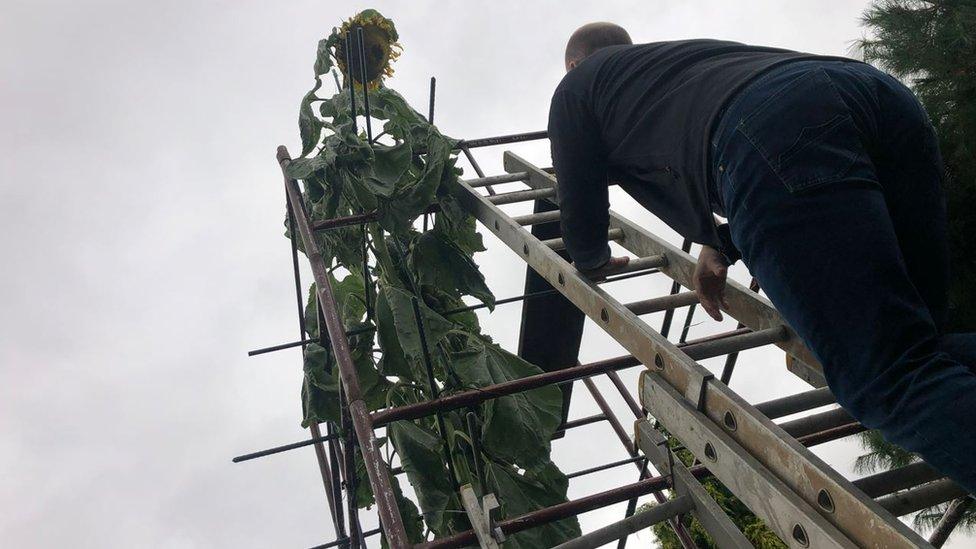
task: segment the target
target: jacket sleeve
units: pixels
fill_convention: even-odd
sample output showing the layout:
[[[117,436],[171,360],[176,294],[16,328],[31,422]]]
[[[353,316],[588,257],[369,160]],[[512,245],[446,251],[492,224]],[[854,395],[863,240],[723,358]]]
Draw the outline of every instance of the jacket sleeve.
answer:
[[[554,166],[558,181],[558,196],[561,213],[560,220],[562,236],[569,254],[578,269],[589,270],[601,267],[610,259],[610,249],[606,238],[609,225],[609,206],[606,162],[601,143],[599,129],[589,108],[578,95],[570,91],[561,90],[554,94],[550,108],[548,129]]]
[[[727,262],[731,265],[737,262],[741,258],[741,254],[732,241],[729,224],[724,223],[717,226],[716,229],[720,243],[716,248],[725,258]]]

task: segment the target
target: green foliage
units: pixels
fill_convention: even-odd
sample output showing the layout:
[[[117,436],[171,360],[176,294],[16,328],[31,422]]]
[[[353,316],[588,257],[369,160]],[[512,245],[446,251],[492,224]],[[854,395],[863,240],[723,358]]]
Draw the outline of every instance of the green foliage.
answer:
[[[755,515],[723,485],[714,476],[700,481],[706,490],[754,546],[760,549],[784,549],[788,547],[762,520]],[[703,549],[719,549],[698,520],[689,514],[684,514],[681,521],[699,548]],[[651,527],[662,549],[681,549],[681,544],[676,535],[666,521]],[[677,440],[668,435],[668,444],[678,459],[687,466],[692,466],[695,457],[687,450],[679,446]],[[646,504],[638,510],[649,508]]]
[[[378,222],[317,232],[315,236],[344,327],[352,333],[348,343],[369,410],[424,401],[443,395],[541,373],[540,369],[495,345],[482,334],[474,313],[446,314],[464,305],[463,296],[471,296],[493,308],[494,299],[472,255],[484,249],[473,218],[458,206],[451,193],[457,184],[455,141],[441,134],[392,90],[380,84],[370,91],[370,117],[382,124],[383,142],[372,142],[356,128],[347,84],[330,98],[319,98],[323,76],[334,67],[339,30],[319,43],[314,86],[301,101],[298,120],[303,154],[288,165],[286,174],[303,182],[305,205],[312,222],[377,210]],[[567,478],[549,459],[550,441],[562,416],[562,397],[558,388],[542,388],[489,401],[474,409],[482,425],[481,451],[476,456],[465,429],[464,410],[444,413],[444,434],[432,418],[395,422],[388,427],[388,438],[379,441],[387,452],[395,452],[416,494],[420,509],[394,485],[394,491],[411,540],[419,542],[430,532],[439,537],[469,528],[454,486],[471,482],[480,493],[494,492],[502,504],[503,517],[511,517],[566,500]],[[340,378],[329,341],[306,346],[302,392],[303,425],[339,421]],[[577,520],[569,519],[513,536],[506,547],[549,547],[580,535]],[[313,338],[321,337],[315,284],[311,286],[305,312],[306,332]],[[360,457],[356,503],[364,508],[374,502]],[[433,205],[438,211],[431,229],[420,233],[413,223]],[[476,459],[485,468],[488,486],[481,486],[472,473]],[[457,478],[451,478],[444,450],[450,449]],[[431,361],[436,387],[431,389],[425,361]],[[357,116],[364,116],[362,101],[357,101]],[[364,266],[364,241],[370,256]]]
[[[873,35],[859,43],[866,60],[876,63],[909,83],[927,110],[940,138],[940,146],[946,165],[945,189],[949,212],[949,238],[952,267],[952,281],[950,287],[950,331],[976,331],[976,237],[976,209],[972,208],[976,200],[976,3],[972,0],[875,0],[864,14],[863,21]]]

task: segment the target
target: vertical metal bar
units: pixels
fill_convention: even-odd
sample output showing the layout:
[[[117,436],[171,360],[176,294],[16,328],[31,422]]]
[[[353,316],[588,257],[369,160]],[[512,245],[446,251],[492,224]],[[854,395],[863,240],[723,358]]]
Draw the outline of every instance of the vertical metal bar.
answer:
[[[372,136],[370,114],[370,108],[368,90],[365,51],[364,32],[361,26],[356,29],[357,35],[358,56],[360,61],[360,67],[361,81],[363,88],[363,98],[367,136],[367,142],[372,144]]]
[[[637,419],[644,419],[645,411],[636,403],[615,371],[607,371],[608,376],[628,404]],[[697,547],[691,536],[677,517],[668,521],[683,548],[688,549],[693,549]],[[608,411],[609,406],[590,379],[587,386],[602,411],[605,406]],[[637,497],[628,501],[625,517],[631,517],[636,511]],[[638,464],[640,472],[639,479],[647,478],[649,472],[646,458]],[[658,504],[668,501],[662,492],[658,491],[652,493]],[[621,538],[618,542],[618,549],[624,549],[628,538]],[[631,454],[633,458],[640,454],[636,450]],[[610,419],[612,427],[615,422]],[[621,426],[618,436],[622,430]]]
[[[720,377],[721,382],[728,385],[736,363],[739,352],[735,352],[728,355]],[[748,288],[752,291],[758,293],[760,288],[759,289],[758,281],[753,277]],[[745,326],[742,322],[737,323],[737,329],[741,328]]]
[[[309,219],[302,209],[302,216],[297,215],[304,201],[295,181],[287,176],[286,170],[291,158],[285,146],[279,146],[277,155],[289,201],[296,213],[295,219],[316,283],[316,289],[325,317],[325,322],[347,400],[350,417],[355,430],[386,537],[392,547],[409,546],[408,540],[392,486],[388,469],[382,458],[367,407],[363,397],[357,373],[352,358],[344,327],[338,315],[338,308],[329,280],[329,274],[314,236]]]
[[[429,100],[428,122],[432,125],[434,124],[434,110],[435,102],[436,78],[432,76],[430,79]],[[430,214],[426,212],[423,215],[423,232],[428,232]]]
[[[429,98],[429,108],[428,121],[432,126],[434,123],[434,111],[435,101],[436,79],[433,75],[430,79]]]
[[[687,337],[692,323],[695,310],[697,304],[693,303],[689,307],[687,311],[681,334],[679,339],[679,343],[683,343],[687,341]]]
[[[358,134],[356,99],[354,89],[354,84],[353,69],[351,61],[351,41],[348,31],[345,40],[345,52],[350,99],[350,110],[354,133]]]
[[[486,481],[481,460],[481,446],[480,442],[481,434],[481,430],[476,413],[470,410],[466,415],[468,433],[471,440],[472,452],[473,452],[476,476],[483,495],[486,491]]]
[[[363,272],[362,274],[364,283],[364,304],[366,312],[366,316],[367,322],[373,318],[373,306],[370,298],[371,280],[369,272],[368,256],[367,225],[363,224],[361,227],[362,237],[362,250]]]
[[[465,155],[477,174],[479,178],[484,178],[485,174],[482,170],[472,154],[468,145],[463,142],[458,146]],[[486,185],[485,187],[490,195],[494,196],[496,193],[491,185]]]
[[[304,300],[298,256],[297,239],[295,224],[295,214],[292,208],[286,191],[286,209],[288,216],[294,283],[295,281],[296,299],[300,339],[304,340],[306,333],[306,328],[304,320]],[[325,448],[322,442],[318,442],[313,445],[315,453],[327,498],[330,512],[335,530],[337,524],[336,503],[334,495],[334,486],[332,482],[332,472],[326,460]],[[321,433],[317,424],[313,424],[309,427],[313,438],[321,438]],[[305,345],[302,346],[304,356]]]
[[[339,522],[336,526],[336,534],[339,539],[346,538],[345,515],[342,507],[343,491],[344,486],[340,475],[340,471],[347,477],[343,455],[339,453],[342,449],[335,440],[329,439],[329,451],[330,469],[336,507],[336,515]],[[322,302],[316,299],[316,317],[319,345],[329,350],[329,342],[326,333]],[[327,431],[331,436],[336,433],[334,422],[329,421],[327,425]],[[343,400],[340,380],[340,400],[339,404],[340,414],[344,414]],[[331,375],[331,368],[327,362],[326,367],[327,374]],[[353,521],[351,512],[348,520]]]
[[[439,393],[433,371],[433,366],[429,351],[428,344],[419,306],[419,300],[415,295],[412,299],[412,303],[419,336],[424,358],[427,375],[432,398],[435,399],[439,397]],[[438,430],[444,445],[444,456],[450,475],[453,488],[455,492],[459,489],[458,481],[453,462],[453,456],[448,439],[443,414],[440,410],[436,414]]]
[[[362,531],[359,524],[358,517],[357,492],[357,477],[355,461],[355,437],[349,421],[349,417],[344,395],[340,387],[340,392],[341,426],[346,435],[344,445],[345,487],[348,514],[349,518],[349,533],[351,541],[350,548],[360,549]]]
[[[668,336],[673,319],[675,309],[668,309],[665,313],[665,315],[660,332],[663,337],[667,338]],[[677,281],[673,281],[670,292],[671,295],[676,294],[679,292],[681,286]],[[681,248],[685,253],[689,252],[692,242],[688,239],[684,239]]]
[[[644,412],[634,397],[630,393],[616,371],[611,370],[607,372],[607,376],[611,381],[634,414],[636,419],[642,419],[644,416]]]

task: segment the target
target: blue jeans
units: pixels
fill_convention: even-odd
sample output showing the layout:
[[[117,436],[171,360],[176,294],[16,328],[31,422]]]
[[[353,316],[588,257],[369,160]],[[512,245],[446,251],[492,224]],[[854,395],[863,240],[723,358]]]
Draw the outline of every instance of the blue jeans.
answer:
[[[774,68],[739,92],[725,111],[713,136],[712,162],[720,205],[729,219],[732,237],[749,269],[776,307],[822,363],[827,383],[841,405],[868,428],[879,429],[887,440],[917,453],[974,494],[976,486],[976,333],[944,334],[948,272],[945,205],[941,185],[942,168],[937,139],[926,114],[912,92],[895,79],[867,65],[851,62],[802,61]]]

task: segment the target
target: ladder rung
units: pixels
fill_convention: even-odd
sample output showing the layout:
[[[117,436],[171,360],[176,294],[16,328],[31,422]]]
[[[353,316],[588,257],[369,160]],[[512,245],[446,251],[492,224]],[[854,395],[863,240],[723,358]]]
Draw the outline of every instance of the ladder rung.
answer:
[[[791,421],[779,424],[780,427],[795,438],[799,438],[814,433],[823,431],[844,425],[856,423],[856,420],[847,412],[841,408],[837,408],[828,411],[810,415]]]
[[[636,315],[642,315],[681,307],[693,304],[698,302],[698,297],[696,293],[692,291],[673,294],[666,296],[639,301],[624,305]]]
[[[556,190],[553,188],[548,188],[544,189],[537,189],[511,192],[498,194],[490,197],[486,197],[487,201],[495,205],[502,205],[532,200],[550,198],[556,195]]]
[[[520,225],[527,226],[558,221],[561,213],[560,210],[553,210],[551,211],[537,213],[514,217],[513,220]]]
[[[565,246],[563,238],[555,238],[553,239],[543,240],[542,243],[551,249],[556,250],[561,250],[565,248]],[[615,241],[622,240],[624,237],[623,229],[616,228],[608,230],[607,237],[608,241]]]
[[[528,172],[514,172],[516,173],[511,173],[492,176],[475,178],[467,180],[463,180],[464,183],[473,188],[483,187],[500,184],[524,181],[528,178]]]
[[[955,499],[970,495],[965,489],[949,479],[942,479],[924,485],[915,487],[901,493],[893,494],[877,500],[881,506],[896,516],[902,516]]]
[[[596,271],[585,273],[592,279],[597,279],[608,276],[625,274],[630,273],[663,267],[667,265],[668,261],[666,257],[662,255],[655,255],[647,257],[632,259],[624,267],[604,268]]]
[[[784,327],[780,326],[732,336],[685,347],[681,350],[695,361],[742,351],[783,341],[788,336]]]
[[[852,482],[867,495],[872,498],[876,498],[902,490],[927,483],[944,477],[941,473],[926,463],[922,462],[916,462],[906,466],[886,471],[858,479]]]
[[[650,527],[656,524],[692,510],[695,506],[690,496],[683,495],[671,500],[651,507],[645,511],[639,512],[622,520],[591,532],[572,540],[556,546],[555,549],[594,549]]]
[[[755,408],[771,419],[779,418],[835,403],[835,399],[828,388],[824,387],[757,404]]]

